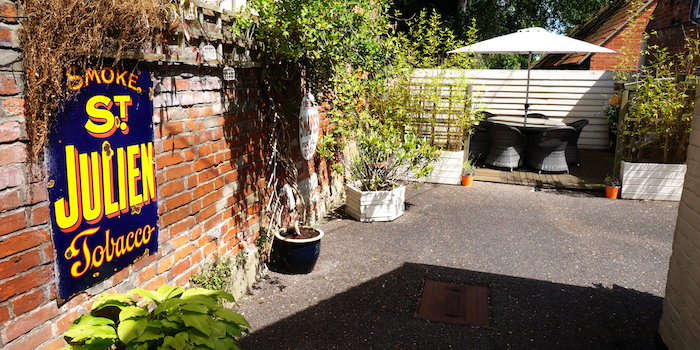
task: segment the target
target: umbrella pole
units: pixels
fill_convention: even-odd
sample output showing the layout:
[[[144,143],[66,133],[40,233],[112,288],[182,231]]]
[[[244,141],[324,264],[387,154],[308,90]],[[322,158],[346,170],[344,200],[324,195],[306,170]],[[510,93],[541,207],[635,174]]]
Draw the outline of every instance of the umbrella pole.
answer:
[[[530,80],[531,60],[532,52],[528,52],[528,66],[527,75],[526,96],[526,101],[524,106],[525,108],[524,122],[524,126],[526,126],[529,107],[529,90]]]

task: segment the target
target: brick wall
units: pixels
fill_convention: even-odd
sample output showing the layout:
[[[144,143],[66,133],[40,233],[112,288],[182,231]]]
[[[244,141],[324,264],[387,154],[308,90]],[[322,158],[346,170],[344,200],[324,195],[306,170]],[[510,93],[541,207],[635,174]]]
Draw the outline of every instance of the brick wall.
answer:
[[[629,24],[619,33],[607,43],[603,46],[619,53],[624,46],[630,47],[636,52],[641,52],[643,49],[642,45],[647,22],[648,23],[658,3],[653,3],[633,22]],[[618,66],[620,62],[620,58],[619,54],[596,53],[591,57],[590,70],[603,70],[612,71],[621,70]],[[636,71],[639,67],[639,60],[638,58],[629,63],[629,66],[622,70]]]
[[[62,335],[77,315],[88,311],[96,295],[105,291],[124,292],[136,287],[154,289],[163,284],[185,285],[191,274],[197,272],[201,264],[217,254],[232,256],[244,249],[252,254],[246,281],[238,281],[236,294],[240,295],[252,281],[258,268],[254,246],[264,215],[264,204],[269,194],[266,181],[270,177],[265,150],[267,125],[260,111],[261,102],[257,77],[259,68],[237,68],[237,82],[231,83],[222,82],[220,69],[178,65],[151,65],[155,77],[154,120],[160,234],[158,251],[71,299],[61,306],[57,305],[48,199],[44,168],[27,164],[25,121],[23,113],[23,69],[16,34],[19,24],[11,19],[2,19],[0,23],[0,350],[58,349],[64,346]],[[317,218],[342,194],[342,184],[330,173],[330,166],[318,158],[307,162],[296,154],[300,188]],[[7,16],[17,14],[16,2],[0,0],[0,14]],[[297,135],[298,124],[291,122],[291,135]],[[322,132],[328,129],[328,121],[322,118]]]
[[[684,51],[684,32],[687,33],[691,30],[698,31],[698,25],[689,20],[691,4],[691,0],[659,0],[659,2],[652,21],[649,26],[650,31],[656,31],[658,34],[649,39],[649,45],[658,45],[662,47],[667,47],[670,54],[678,53]],[[698,37],[696,32],[695,37]]]
[[[669,268],[662,318],[660,324],[659,332],[665,344],[672,350],[689,349],[697,349],[700,342],[700,224],[700,168],[700,90],[696,95],[695,110],[692,133],[690,139],[687,161],[688,166],[682,196],[680,203]]]

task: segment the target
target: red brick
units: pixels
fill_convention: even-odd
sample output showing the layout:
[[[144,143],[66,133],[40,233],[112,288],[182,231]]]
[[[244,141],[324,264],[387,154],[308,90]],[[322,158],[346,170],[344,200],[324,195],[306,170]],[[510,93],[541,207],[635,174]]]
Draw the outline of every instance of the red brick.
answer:
[[[2,324],[9,320],[10,319],[9,310],[7,307],[0,307],[0,324]]]
[[[7,122],[0,125],[0,143],[6,143],[20,140],[21,135],[21,131],[19,122]],[[0,86],[2,83],[0,80]]]
[[[49,303],[35,311],[15,318],[6,328],[3,339],[6,343],[13,340],[37,327],[60,313],[60,310],[57,308],[55,303]],[[43,339],[41,342],[45,341],[47,339]]]
[[[176,82],[175,87],[177,91],[188,90],[190,89],[190,84],[188,80],[182,79],[177,79]]]
[[[8,115],[17,115],[24,116],[24,98],[12,98],[8,98],[3,101],[3,106]],[[2,35],[5,30],[0,28],[0,46],[3,40]]]
[[[24,211],[18,211],[13,214],[7,215],[0,218],[0,236],[20,230],[27,227],[27,219]],[[0,249],[0,257],[8,256],[3,254],[2,249]],[[3,243],[0,243],[1,247]]]
[[[15,95],[19,93],[19,88],[18,88],[16,79],[10,75],[0,75],[0,95]],[[2,139],[2,135],[0,131],[0,140]],[[3,4],[0,3],[0,11]]]
[[[167,275],[167,279],[172,281],[176,277],[189,268],[191,264],[190,258],[186,258],[182,260],[177,262],[176,262],[170,270]]]
[[[168,181],[186,176],[192,174],[192,169],[190,165],[184,165],[179,167],[167,170],[165,176]]]
[[[19,339],[16,341],[6,345],[2,350],[20,350],[35,349],[47,340],[52,338],[51,325],[45,325],[39,329],[32,332]],[[15,324],[13,323],[11,326]]]
[[[158,274],[162,274],[170,270],[170,269],[173,265],[174,261],[172,257],[168,257],[162,260],[157,264],[156,271]]]
[[[156,160],[157,169],[161,169],[172,165],[178,164],[184,161],[184,160],[183,156],[179,153],[170,153],[168,154],[164,154],[157,157]]]
[[[27,198],[28,204],[34,204],[48,200],[48,191],[45,184],[42,182],[38,182],[40,183],[35,183],[31,185],[27,194]]]
[[[52,266],[45,266],[23,276],[18,276],[7,281],[0,285],[0,302],[4,301],[15,295],[20,294],[46,283],[50,282],[54,278]]]
[[[49,222],[50,218],[50,213],[48,204],[36,207],[31,210],[31,218],[32,226],[36,226],[45,223]]]
[[[223,222],[223,218],[221,214],[215,216],[206,222],[203,227],[203,230],[208,231],[213,228],[222,223]]]
[[[181,233],[189,231],[194,225],[194,219],[193,217],[189,217],[184,220],[174,225],[170,228],[170,231],[172,235],[177,235]]]
[[[181,122],[170,122],[172,123],[165,124],[163,127],[163,131],[162,136],[176,135],[183,132],[183,126]]]
[[[57,350],[61,349],[67,345],[63,338],[59,338],[51,342],[43,345],[35,349],[38,350]],[[65,330],[63,331],[58,334],[62,334],[66,331]]]
[[[0,149],[0,166],[15,163],[21,163],[25,162],[27,158],[26,145],[20,143],[16,143],[8,147]]]
[[[43,230],[32,230],[34,231],[25,232],[12,237],[4,241],[0,242],[0,259],[14,254],[40,245],[45,242],[50,242],[50,236]]]
[[[198,223],[201,222],[215,214],[217,210],[215,206],[211,206],[199,212],[196,216],[196,220]]]
[[[174,249],[178,249],[186,244],[186,243],[190,241],[190,238],[186,235],[182,235],[177,237],[170,240],[170,243],[173,245]],[[178,260],[180,259],[175,259]]]
[[[195,248],[194,244],[189,244],[185,245],[182,249],[175,252],[174,257],[175,261],[178,261],[188,256],[193,252]]]
[[[218,190],[214,192],[212,192],[202,199],[202,206],[206,207],[222,198],[222,190]]]
[[[33,250],[11,258],[8,260],[0,263],[0,280],[11,277],[17,274],[21,273],[39,265],[46,261],[47,263],[51,259],[42,259],[40,250]]]
[[[185,190],[185,185],[183,180],[178,180],[180,181],[171,182],[167,184],[160,187],[160,197],[169,197],[177,193],[181,192]]]
[[[150,266],[138,272],[138,278],[139,284],[142,284],[155,277],[155,266]]]
[[[0,194],[0,212],[17,208],[23,204],[20,198],[19,191],[18,189],[13,191],[7,192],[3,194]]]
[[[46,300],[43,290],[37,290],[37,291],[24,295],[20,297],[13,301],[13,310],[15,315],[18,316],[36,308],[43,304]]]
[[[12,3],[0,3],[0,16],[4,22],[14,24],[18,23],[16,17],[18,17],[18,13],[16,5]]]
[[[194,149],[189,149],[184,151],[184,156],[186,161],[191,161],[195,158],[196,154],[196,153]]]
[[[169,212],[161,216],[162,223],[162,227],[168,226],[185,218],[190,215],[189,208],[185,207],[180,208]]]
[[[12,33],[10,29],[0,27],[0,47],[11,47],[12,45]]]
[[[184,193],[166,201],[166,204],[167,210],[172,210],[187,204],[191,201],[191,194],[189,193]]]

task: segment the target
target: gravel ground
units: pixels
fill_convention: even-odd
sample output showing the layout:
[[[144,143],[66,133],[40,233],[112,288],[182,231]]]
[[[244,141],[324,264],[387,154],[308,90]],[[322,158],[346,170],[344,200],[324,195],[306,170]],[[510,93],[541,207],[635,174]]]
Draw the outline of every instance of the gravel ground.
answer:
[[[243,349],[597,349],[653,349],[662,303],[678,207],[677,203],[606,199],[602,193],[559,191],[536,191],[528,187],[477,182],[471,187],[423,184],[418,188],[407,188],[407,212],[395,221],[386,223],[359,223],[343,215],[342,207],[318,227],[325,231],[319,262],[309,275],[286,275],[272,264],[270,272],[251,290],[238,309],[252,324],[252,333],[241,340]],[[426,279],[487,287],[489,292],[490,327],[471,327],[418,320],[415,316],[421,295],[423,283]]]

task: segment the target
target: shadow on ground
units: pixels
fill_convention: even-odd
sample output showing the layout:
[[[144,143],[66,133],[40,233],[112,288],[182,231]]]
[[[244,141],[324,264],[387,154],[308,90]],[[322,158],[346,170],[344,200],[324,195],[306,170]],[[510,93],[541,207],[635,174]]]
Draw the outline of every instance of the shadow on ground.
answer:
[[[406,263],[401,267],[319,303],[314,306],[252,333],[241,340],[243,349],[450,349],[653,349],[662,307],[662,298],[649,294],[617,286],[611,288],[602,286],[584,287],[422,264]],[[489,294],[490,328],[481,328],[431,322],[416,319],[416,315],[424,281],[429,280],[488,287]],[[259,281],[259,288],[284,288],[273,277]]]

